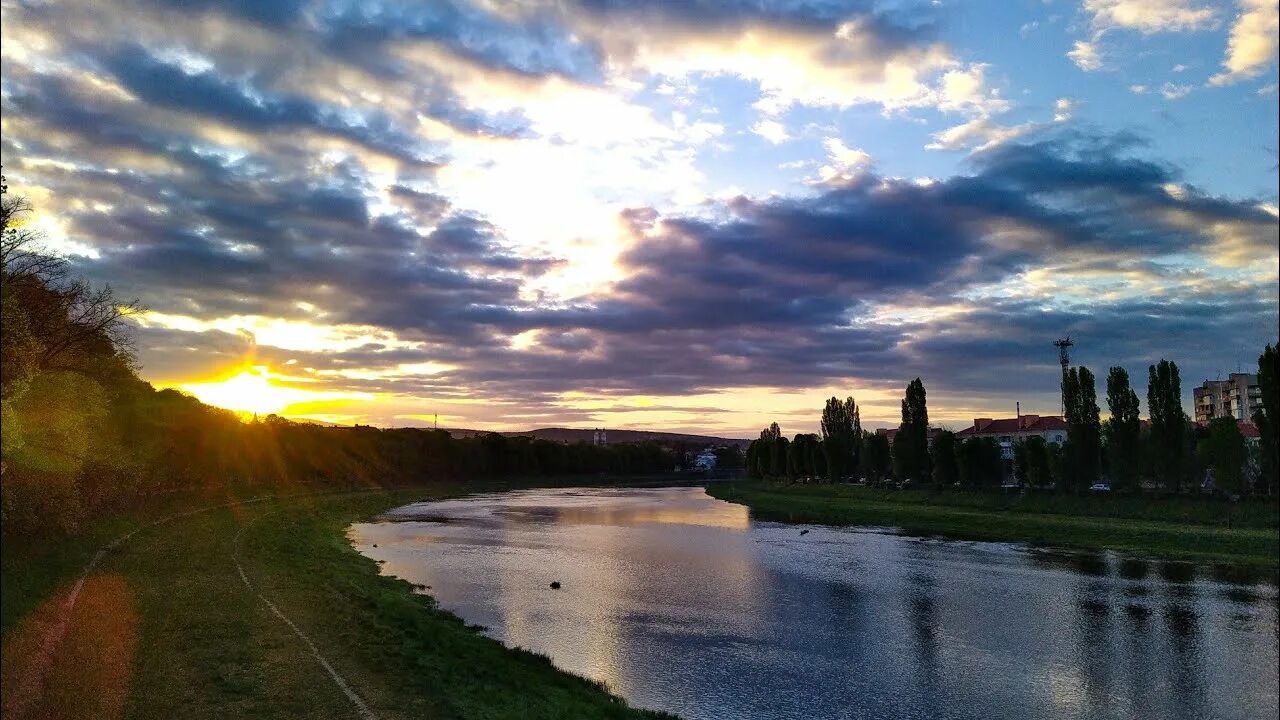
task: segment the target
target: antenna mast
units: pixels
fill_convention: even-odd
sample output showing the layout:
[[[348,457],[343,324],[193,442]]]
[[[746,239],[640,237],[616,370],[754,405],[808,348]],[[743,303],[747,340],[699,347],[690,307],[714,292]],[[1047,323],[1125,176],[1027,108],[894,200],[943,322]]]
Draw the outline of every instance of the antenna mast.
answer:
[[[1065,338],[1057,340],[1053,343],[1059,350],[1059,358],[1063,382],[1065,378],[1070,361],[1069,354],[1069,348],[1074,345],[1069,336]],[[1061,414],[1065,418],[1065,394],[1061,395]],[[1059,387],[1064,391],[1066,389],[1064,381]]]

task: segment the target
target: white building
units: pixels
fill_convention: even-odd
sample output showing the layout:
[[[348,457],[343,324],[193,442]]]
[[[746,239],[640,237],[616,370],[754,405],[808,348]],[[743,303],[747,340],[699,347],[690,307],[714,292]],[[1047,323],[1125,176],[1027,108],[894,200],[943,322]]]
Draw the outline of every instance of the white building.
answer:
[[[694,470],[708,471],[715,469],[717,461],[716,455],[713,450],[707,449],[697,455],[694,462]]]
[[[1013,446],[1017,441],[1035,436],[1041,437],[1048,443],[1064,444],[1067,436],[1067,425],[1060,416],[1042,416],[1029,414],[1011,418],[996,419],[988,418],[975,418],[973,426],[964,429],[956,433],[958,442],[970,437],[993,438],[1000,444],[1002,456],[1005,460],[1013,460]]]

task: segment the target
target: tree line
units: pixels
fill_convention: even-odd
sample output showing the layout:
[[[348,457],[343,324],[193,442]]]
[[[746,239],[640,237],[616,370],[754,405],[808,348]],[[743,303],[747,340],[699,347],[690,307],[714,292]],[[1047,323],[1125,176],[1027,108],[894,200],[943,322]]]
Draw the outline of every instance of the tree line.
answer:
[[[1280,416],[1277,348],[1268,344],[1258,359],[1258,379],[1262,395],[1262,405],[1250,416],[1260,433],[1260,444],[1251,447],[1234,418],[1218,417],[1203,427],[1194,424],[1182,410],[1180,371],[1175,363],[1162,359],[1148,368],[1147,398],[1148,422],[1141,421],[1139,398],[1124,367],[1110,367],[1106,380],[1107,419],[1102,419],[1093,372],[1083,366],[1064,369],[1061,385],[1066,423],[1065,443],[1048,442],[1042,435],[1013,440],[1008,462],[996,438],[958,435],[950,430],[929,427],[926,390],[919,377],[908,384],[901,402],[901,419],[891,444],[887,433],[862,430],[860,409],[853,398],[827,400],[820,419],[821,434],[798,434],[786,439],[777,423],[771,423],[747,449],[747,473],[754,478],[796,481],[894,483],[973,488],[992,487],[1011,480],[1020,486],[1079,493],[1105,479],[1115,492],[1137,492],[1150,484],[1170,493],[1205,490],[1231,495],[1276,494],[1278,469],[1277,420]]]
[[[319,426],[270,416],[252,423],[171,389],[157,391],[139,377],[126,319],[143,308],[135,301],[118,298],[110,287],[96,288],[74,274],[66,260],[43,251],[40,237],[22,224],[31,207],[0,180],[3,219],[0,278],[0,522],[6,541],[74,532],[87,517],[110,512],[162,493],[226,488],[353,487],[489,477],[600,474],[649,474],[670,472],[680,457],[673,449],[653,442],[596,446],[490,434],[456,439],[443,430]]]

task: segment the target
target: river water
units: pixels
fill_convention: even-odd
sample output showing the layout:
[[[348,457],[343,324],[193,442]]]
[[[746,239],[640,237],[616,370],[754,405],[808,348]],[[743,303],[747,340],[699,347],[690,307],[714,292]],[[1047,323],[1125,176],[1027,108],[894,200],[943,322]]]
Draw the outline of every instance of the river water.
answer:
[[[667,710],[688,719],[777,718],[1277,718],[1278,696],[1278,604],[1275,586],[1222,584],[1186,567],[1126,560],[1111,555],[1055,553],[1008,544],[947,541],[904,536],[887,529],[792,525],[752,520],[745,507],[713,499],[700,488],[526,490],[411,505],[391,511],[383,521],[354,525],[350,534],[359,551],[384,562],[383,572],[425,585],[440,604],[504,643],[548,654],[559,668],[601,681],[636,707]]]

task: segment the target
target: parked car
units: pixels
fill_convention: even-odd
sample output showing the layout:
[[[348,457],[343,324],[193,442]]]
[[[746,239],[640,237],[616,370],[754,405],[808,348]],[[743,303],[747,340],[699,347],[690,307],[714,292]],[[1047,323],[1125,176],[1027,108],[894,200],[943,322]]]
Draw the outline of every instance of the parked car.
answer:
[[[1099,493],[1110,492],[1112,487],[1107,483],[1099,482],[1090,486],[1089,490],[1092,492]]]

